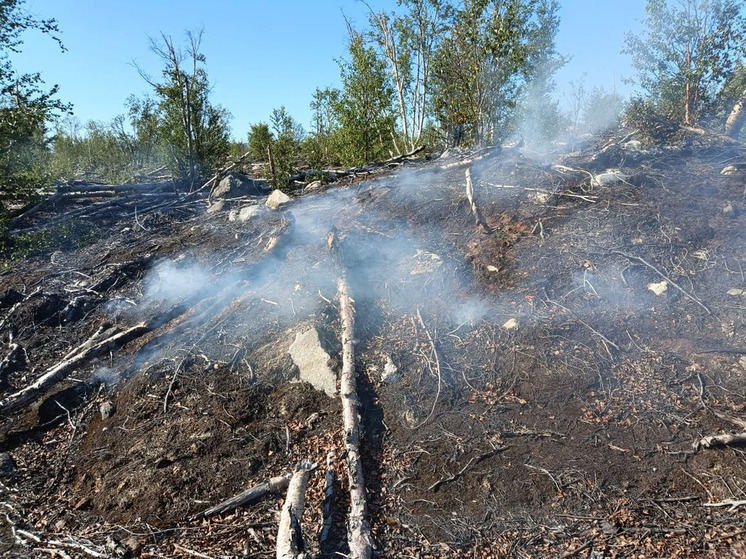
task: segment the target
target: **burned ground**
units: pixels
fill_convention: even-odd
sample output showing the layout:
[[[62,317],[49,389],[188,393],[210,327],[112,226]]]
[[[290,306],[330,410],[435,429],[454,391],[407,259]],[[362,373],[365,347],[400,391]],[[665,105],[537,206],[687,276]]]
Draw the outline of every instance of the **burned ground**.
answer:
[[[100,330],[148,325],[145,334],[82,362],[32,406],[4,415],[1,451],[11,463],[2,481],[0,546],[8,556],[47,555],[50,548],[71,556],[265,556],[273,554],[280,497],[271,497],[219,517],[195,518],[200,511],[309,457],[320,465],[307,492],[304,532],[313,551],[344,554],[345,483],[340,462],[333,537],[318,550],[327,452],[343,453],[339,402],[301,382],[288,350],[297,333],[314,326],[338,371],[340,323],[335,295],[337,278],[346,276],[355,302],[358,387],[362,401],[363,457],[373,534],[380,557],[511,556],[523,557],[740,556],[745,552],[745,457],[740,447],[696,448],[703,436],[744,430],[746,358],[744,176],[719,174],[723,167],[746,157],[742,146],[695,134],[665,148],[644,149],[612,139],[547,163],[515,150],[457,153],[298,197],[276,211],[262,209],[248,221],[230,220],[228,210],[208,213],[206,200],[164,193],[154,201],[131,196],[118,205],[59,200],[14,225],[29,232],[45,224],[72,236],[55,251],[17,262],[3,276],[0,297],[4,399],[28,385]],[[477,224],[465,195],[465,169],[471,172],[476,203],[486,226]],[[334,231],[338,250],[327,249],[328,232]]]

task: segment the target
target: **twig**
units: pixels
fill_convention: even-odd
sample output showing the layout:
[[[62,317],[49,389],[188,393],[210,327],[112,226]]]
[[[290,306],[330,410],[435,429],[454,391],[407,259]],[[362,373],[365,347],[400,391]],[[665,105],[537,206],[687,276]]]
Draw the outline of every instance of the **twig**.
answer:
[[[580,553],[591,546],[594,542],[594,538],[589,539],[591,540],[586,541],[583,545],[572,551],[568,552],[561,556],[561,559],[566,559],[574,556]]]
[[[722,501],[715,503],[705,503],[701,506],[710,507],[729,507],[727,512],[732,512],[739,507],[746,505],[746,500],[740,500],[726,499]]]
[[[441,392],[442,382],[442,378],[440,362],[436,348],[432,337],[423,320],[419,309],[417,309],[417,317],[421,326],[425,333],[430,344],[433,357],[435,361],[435,365],[438,382],[436,395],[429,415],[421,422],[411,429],[416,429],[424,425],[433,415]]]
[[[436,491],[443,485],[457,480],[473,465],[495,454],[500,451],[504,450],[508,447],[498,447],[477,456],[472,457],[460,471],[452,475],[445,478],[442,478],[431,485],[427,490]]]
[[[621,255],[631,260],[635,260],[650,268],[651,269],[677,289],[685,296],[700,306],[709,314],[713,314],[712,312],[702,301],[695,297],[675,282],[653,265],[642,258],[622,251],[612,251],[612,253]]]
[[[79,543],[56,540],[46,540],[32,533],[22,529],[14,528],[14,532],[17,538],[20,536],[35,543],[37,548],[41,546],[51,546],[57,548],[59,547],[64,548],[78,550],[92,557],[105,559],[110,556],[105,553],[97,551],[85,545]]]
[[[605,336],[596,330],[587,323],[578,317],[568,308],[550,299],[547,299],[547,302],[559,307],[566,311],[576,320],[601,339],[607,352],[613,361],[613,357],[606,344],[611,346],[618,351],[621,351],[618,345],[610,340]]]

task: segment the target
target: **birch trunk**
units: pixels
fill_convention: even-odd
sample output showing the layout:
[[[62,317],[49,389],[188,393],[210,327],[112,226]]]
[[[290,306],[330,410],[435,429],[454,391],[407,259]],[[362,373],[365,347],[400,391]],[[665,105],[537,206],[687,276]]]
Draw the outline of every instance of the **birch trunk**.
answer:
[[[345,279],[341,279],[338,285],[342,323],[342,357],[343,361],[340,385],[343,413],[343,418],[346,458],[345,463],[348,475],[350,496],[350,510],[348,518],[348,542],[350,550],[350,557],[354,559],[369,559],[372,555],[373,548],[370,523],[367,518],[367,503],[362,465],[359,448],[359,401],[356,388],[354,343],[354,310]]]

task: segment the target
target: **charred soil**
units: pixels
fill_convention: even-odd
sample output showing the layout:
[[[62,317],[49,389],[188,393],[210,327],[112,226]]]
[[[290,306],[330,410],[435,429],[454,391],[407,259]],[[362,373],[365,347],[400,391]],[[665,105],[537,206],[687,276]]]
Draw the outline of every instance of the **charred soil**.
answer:
[[[704,448],[703,436],[746,431],[746,265],[745,176],[720,174],[724,166],[746,158],[746,149],[711,136],[683,136],[664,149],[619,142],[619,135],[546,164],[515,150],[454,153],[426,163],[409,163],[377,176],[298,195],[277,210],[265,209],[261,197],[237,200],[221,211],[208,211],[208,200],[168,192],[154,200],[129,196],[119,204],[57,200],[14,225],[27,233],[53,227],[97,232],[82,242],[17,262],[0,276],[1,349],[0,550],[5,556],[142,557],[261,557],[273,555],[282,496],[274,494],[225,514],[204,518],[198,513],[309,458],[321,466],[310,478],[302,529],[312,553],[330,557],[347,551],[344,523],[349,507],[341,458],[344,447],[339,399],[298,380],[298,367],[287,353],[297,334],[315,327],[332,370],[339,373],[341,348],[336,279],[346,276],[355,302],[358,391],[361,402],[363,468],[376,553],[382,557],[736,557],[746,554],[746,455],[739,445]],[[327,455],[333,449],[338,459],[331,536],[319,544]],[[68,359],[67,373],[19,410],[8,411],[8,401]],[[464,192],[468,168],[479,219]],[[139,325],[142,329],[119,345],[117,335]],[[256,206],[248,220],[237,218],[241,207]]]

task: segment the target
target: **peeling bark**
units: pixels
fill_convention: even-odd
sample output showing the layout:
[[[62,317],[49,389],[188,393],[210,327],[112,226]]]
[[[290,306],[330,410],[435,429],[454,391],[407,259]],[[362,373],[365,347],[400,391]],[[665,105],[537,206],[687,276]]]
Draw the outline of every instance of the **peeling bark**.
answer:
[[[306,557],[305,548],[301,530],[301,519],[304,507],[305,493],[310,473],[318,466],[308,460],[304,460],[297,468],[289,482],[286,499],[281,512],[277,538],[276,553],[277,559],[301,559]]]
[[[340,383],[340,390],[342,401],[344,433],[346,456],[345,463],[348,475],[350,496],[350,510],[348,518],[348,542],[350,550],[350,557],[354,559],[368,559],[372,556],[373,546],[370,523],[367,517],[367,504],[363,471],[359,448],[360,431],[359,426],[359,402],[356,386],[354,342],[354,314],[353,301],[349,296],[346,280],[340,279],[338,286],[342,324],[342,356],[343,362]]]
[[[147,324],[141,323],[124,331],[116,333],[100,341],[101,330],[97,331],[90,339],[67,354],[62,361],[49,369],[33,383],[10,395],[0,401],[0,415],[7,415],[15,412],[29,405],[38,399],[53,385],[63,379],[84,362],[106,351],[120,347],[151,330]]]
[[[725,123],[725,133],[727,136],[732,138],[738,135],[746,119],[746,90],[744,90],[731,111]]]
[[[212,516],[233,510],[243,505],[259,499],[270,493],[279,493],[287,489],[290,478],[288,474],[271,478],[252,487],[241,493],[223,501],[212,507],[203,511],[193,518],[207,517]]]

